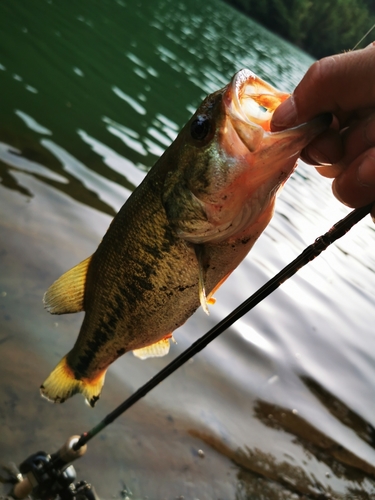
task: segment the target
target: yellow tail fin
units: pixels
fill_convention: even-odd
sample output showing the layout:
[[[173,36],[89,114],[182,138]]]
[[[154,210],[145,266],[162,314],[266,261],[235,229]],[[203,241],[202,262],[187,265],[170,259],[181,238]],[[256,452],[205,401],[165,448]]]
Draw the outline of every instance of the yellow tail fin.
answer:
[[[86,400],[91,407],[94,407],[100,396],[101,390],[104,382],[106,370],[105,370],[93,380],[86,378],[79,380],[75,378],[73,370],[69,366],[65,355],[63,358],[45,381],[40,387],[41,395],[50,401],[56,403],[63,403],[65,400],[78,393],[82,393]]]

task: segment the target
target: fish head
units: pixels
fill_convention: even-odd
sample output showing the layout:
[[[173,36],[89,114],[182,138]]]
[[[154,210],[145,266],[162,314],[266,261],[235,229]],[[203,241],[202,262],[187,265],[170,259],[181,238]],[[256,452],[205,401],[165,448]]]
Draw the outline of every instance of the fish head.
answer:
[[[263,217],[266,226],[272,216],[276,195],[292,173],[301,150],[315,137],[329,127],[330,119],[325,115],[296,127],[277,132],[270,131],[270,123],[274,110],[290,95],[279,91],[246,68],[236,73],[228,85],[207,97],[183,129],[171,147],[169,163],[173,165],[165,177],[163,201],[169,222],[180,237],[197,244],[216,242],[239,237]]]

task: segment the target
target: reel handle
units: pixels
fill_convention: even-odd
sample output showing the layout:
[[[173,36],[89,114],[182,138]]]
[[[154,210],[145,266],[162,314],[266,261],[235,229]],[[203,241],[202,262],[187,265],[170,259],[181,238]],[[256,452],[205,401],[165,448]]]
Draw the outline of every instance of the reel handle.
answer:
[[[55,468],[59,469],[79,458],[85,454],[87,450],[87,445],[84,445],[77,450],[74,449],[74,447],[79,440],[81,436],[76,435],[69,438],[63,446],[55,453],[51,457],[52,463]]]
[[[15,484],[11,492],[11,497],[15,498],[16,499],[23,499],[30,495],[33,489],[33,486],[28,477],[27,476],[24,478],[19,482]]]

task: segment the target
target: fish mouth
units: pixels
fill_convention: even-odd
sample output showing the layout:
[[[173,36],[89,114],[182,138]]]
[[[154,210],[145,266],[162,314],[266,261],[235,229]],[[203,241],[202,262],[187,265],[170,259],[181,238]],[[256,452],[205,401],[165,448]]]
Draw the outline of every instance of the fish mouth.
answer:
[[[242,69],[234,75],[229,85],[229,92],[231,101],[228,107],[231,115],[235,118],[240,119],[251,125],[256,124],[265,131],[270,131],[270,123],[273,113],[278,106],[290,96],[290,94],[278,91],[277,89],[262,80],[249,69]]]
[[[316,136],[328,128],[331,118],[325,115],[319,117],[301,125],[281,131],[271,132],[270,123],[274,112],[279,105],[291,95],[278,90],[260,78],[248,69],[242,69],[234,75],[225,92],[223,98],[227,114],[238,136],[249,151],[253,153],[261,151],[263,157],[271,147],[273,156],[277,149],[285,158],[286,148],[290,156],[297,154]]]

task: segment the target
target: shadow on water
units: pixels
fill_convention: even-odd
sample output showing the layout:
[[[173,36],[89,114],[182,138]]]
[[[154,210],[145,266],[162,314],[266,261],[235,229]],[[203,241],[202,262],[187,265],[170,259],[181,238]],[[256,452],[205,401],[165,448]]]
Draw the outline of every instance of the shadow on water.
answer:
[[[295,498],[317,499],[368,500],[373,499],[373,493],[370,485],[375,478],[375,466],[363,460],[354,453],[332,439],[302,417],[294,410],[290,410],[265,401],[257,400],[254,407],[254,416],[267,427],[279,431],[283,431],[292,437],[293,442],[303,449],[310,462],[313,459],[327,466],[326,481],[322,483],[306,466],[306,460],[302,466],[294,465],[292,457],[285,451],[285,460],[278,459],[271,453],[267,453],[259,449],[246,446],[233,450],[223,439],[191,429],[191,434],[231,460],[238,468],[237,476],[238,480],[236,496],[237,500],[262,499],[276,500]],[[374,448],[374,428],[346,405],[314,381],[304,377],[303,381],[307,386],[337,420],[349,428]],[[346,491],[342,493],[336,490],[335,485],[329,485],[331,477],[342,479],[346,484]]]
[[[99,198],[98,192],[89,189],[84,184],[77,176],[77,174],[64,171],[61,176],[62,165],[53,153],[31,138],[18,136],[9,141],[14,145],[10,146],[4,142],[0,143],[0,183],[6,187],[30,198],[34,195],[27,187],[17,182],[16,178],[11,171],[25,172],[30,174],[40,181],[68,195],[73,199],[90,207],[112,216],[116,214],[115,208]],[[123,186],[124,190],[133,191],[136,187],[122,176],[118,174],[114,173],[109,180],[119,186]],[[92,158],[88,157],[87,162],[95,172],[95,161],[99,161],[97,157]]]
[[[342,401],[333,394],[328,392],[325,388],[310,378],[304,376],[301,377],[303,381],[309,389],[316,397],[329,411],[337,420],[354,431],[358,437],[368,443],[371,447],[375,448],[375,429],[370,423],[365,421],[361,416],[350,408]]]

